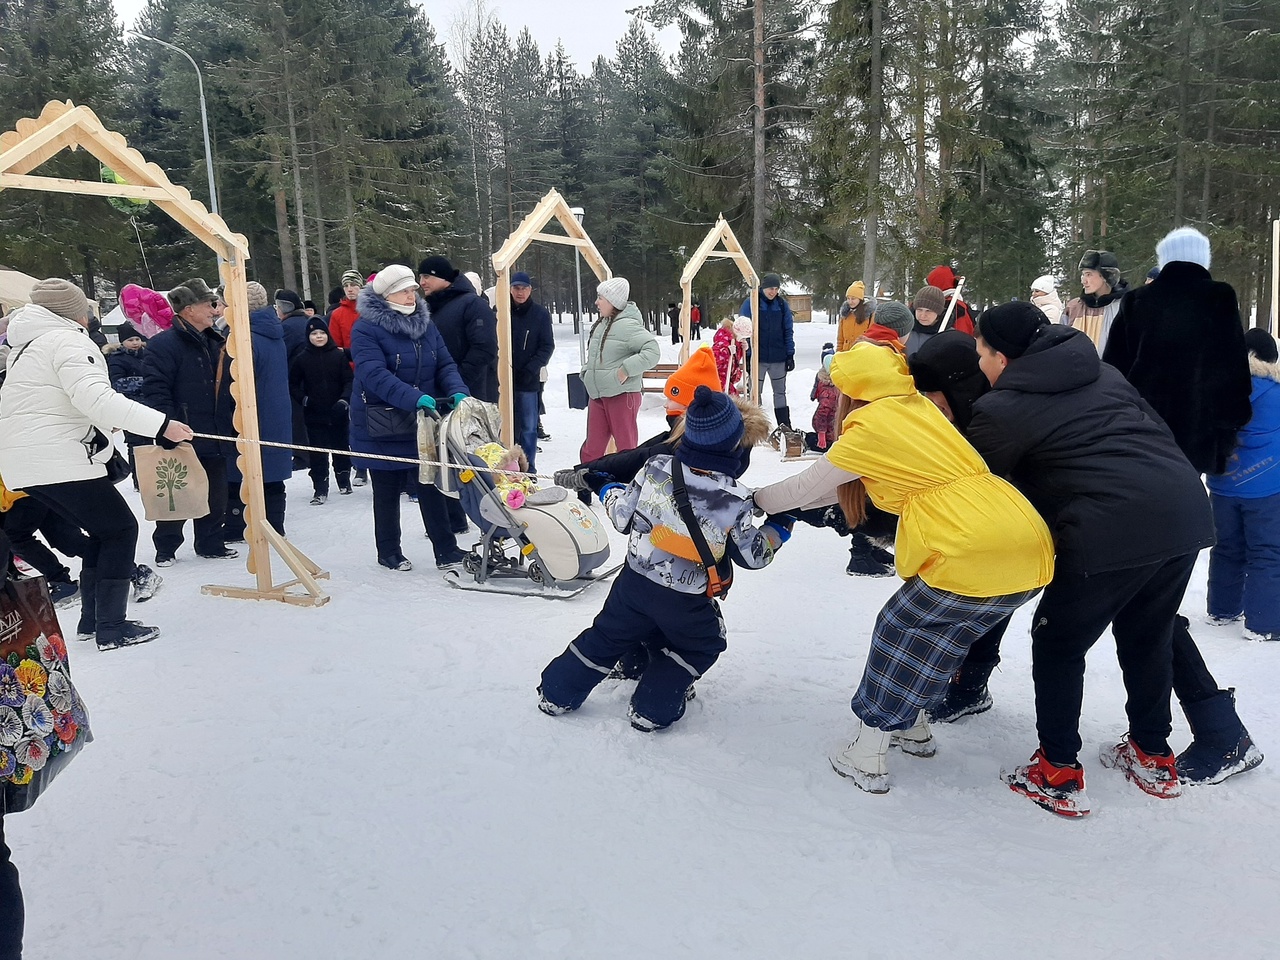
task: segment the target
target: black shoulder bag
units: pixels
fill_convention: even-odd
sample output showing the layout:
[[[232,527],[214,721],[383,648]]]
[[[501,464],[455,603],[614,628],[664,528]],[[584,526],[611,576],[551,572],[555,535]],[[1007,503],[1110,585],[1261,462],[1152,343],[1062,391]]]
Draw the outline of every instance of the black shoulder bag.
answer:
[[[708,578],[707,595],[713,598],[724,598],[732,585],[733,567],[726,544],[726,554],[720,561],[716,561],[702,532],[690,502],[681,462],[673,456],[671,463],[673,487],[673,499],[678,511],[688,530],[689,536],[697,549]]]
[[[387,404],[370,404],[368,395],[364,394],[366,405],[366,430],[370,439],[401,439],[415,435],[417,431],[417,410],[406,411],[398,407]],[[415,352],[417,356],[417,363],[413,385],[417,389],[421,370],[422,357],[420,344],[415,343]]]

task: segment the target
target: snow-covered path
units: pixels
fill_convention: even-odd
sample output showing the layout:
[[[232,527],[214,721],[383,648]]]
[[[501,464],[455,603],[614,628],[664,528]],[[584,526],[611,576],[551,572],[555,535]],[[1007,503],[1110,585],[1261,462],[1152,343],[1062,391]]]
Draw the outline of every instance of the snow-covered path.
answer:
[[[1024,761],[1036,746],[1025,608],[1009,631],[990,713],[939,729],[936,759],[891,756],[892,793],[867,796],[831,772],[825,751],[852,728],[849,706],[876,611],[898,582],[846,577],[843,540],[803,526],[769,570],[741,573],[725,609],[730,650],[703,681],[684,721],[658,736],[635,733],[624,718],[629,685],[607,681],[576,715],[549,719],[534,708],[538,671],[595,615],[607,587],[564,602],[455,592],[440,582],[414,508],[404,509],[405,553],[419,565],[409,575],[375,565],[369,487],[312,508],[303,471],[289,483],[288,537],[332,573],[330,605],[314,610],[201,596],[201,583],[251,582],[241,563],[196,560],[187,545],[156,598],[130,612],[166,630],[156,643],[108,654],[75,643],[71,668],[92,715],[95,740],[32,812],[7,818],[6,831],[27,892],[29,960],[216,958],[845,958],[854,957],[1165,958],[1274,956],[1280,824],[1280,649],[1241,641],[1232,629],[1204,626],[1204,557],[1184,606],[1213,671],[1238,690],[1241,712],[1261,748],[1274,754],[1260,770],[1168,803],[1150,798],[1095,761],[1098,749],[1124,732],[1123,695],[1112,644],[1105,638],[1091,653],[1082,734],[1093,816],[1077,823],[1053,817],[1011,794],[996,778],[1001,766]],[[575,463],[586,414],[566,408],[563,383],[578,354],[566,323],[548,387],[544,471]],[[835,327],[797,325],[798,369],[791,377],[793,420],[807,424],[813,406],[807,399],[821,346]],[[798,469],[762,446],[745,481],[755,486]],[[642,438],[661,428],[660,403],[651,395],[643,407]],[[1175,709],[1175,749],[1190,738]],[[151,558],[146,524],[140,559]]]

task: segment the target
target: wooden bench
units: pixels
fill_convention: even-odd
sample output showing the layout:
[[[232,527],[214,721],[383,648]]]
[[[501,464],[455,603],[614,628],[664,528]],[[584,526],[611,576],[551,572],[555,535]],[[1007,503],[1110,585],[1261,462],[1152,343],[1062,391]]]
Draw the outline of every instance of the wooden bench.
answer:
[[[642,375],[642,393],[661,393],[667,379],[680,368],[678,363],[660,363],[652,369],[645,371]]]

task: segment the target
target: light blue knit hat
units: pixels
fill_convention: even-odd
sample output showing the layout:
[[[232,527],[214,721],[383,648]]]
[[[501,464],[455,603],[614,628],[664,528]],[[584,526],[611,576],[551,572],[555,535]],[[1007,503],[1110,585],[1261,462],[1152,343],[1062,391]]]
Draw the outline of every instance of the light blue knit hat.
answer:
[[[1208,269],[1211,262],[1210,241],[1202,232],[1190,227],[1183,227],[1174,230],[1168,234],[1157,244],[1156,249],[1159,265],[1162,269],[1167,263],[1178,261],[1194,263]]]

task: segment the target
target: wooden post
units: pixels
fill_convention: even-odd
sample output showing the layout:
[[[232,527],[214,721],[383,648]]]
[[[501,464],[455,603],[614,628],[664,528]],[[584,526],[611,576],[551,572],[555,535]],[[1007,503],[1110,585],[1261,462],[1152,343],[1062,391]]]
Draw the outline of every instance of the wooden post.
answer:
[[[679,356],[679,361],[682,366],[689,358],[691,350],[690,344],[691,328],[691,310],[692,306],[691,281],[681,281],[682,296],[682,302],[679,320],[679,328],[683,339]]]
[[[500,390],[500,409],[502,420],[502,436],[504,445],[510,447],[514,442],[514,398],[513,373],[511,364],[512,354],[510,281],[510,263],[498,270],[495,296],[498,302],[498,355]]]

